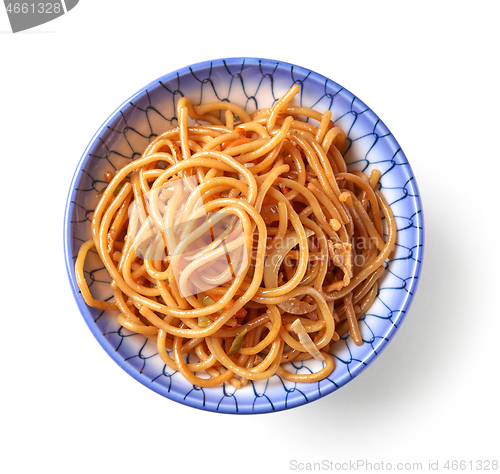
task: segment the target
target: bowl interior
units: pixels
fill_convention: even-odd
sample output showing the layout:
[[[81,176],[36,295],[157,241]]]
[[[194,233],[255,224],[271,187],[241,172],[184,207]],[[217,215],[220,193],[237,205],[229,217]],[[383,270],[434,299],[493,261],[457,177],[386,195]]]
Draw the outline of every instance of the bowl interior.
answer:
[[[259,413],[277,411],[298,406],[333,392],[356,376],[378,355],[395,333],[406,315],[417,285],[423,250],[423,223],[418,189],[410,165],[394,137],[380,119],[362,101],[333,81],[301,67],[273,60],[246,58],[232,58],[201,63],[170,73],[146,86],[121,105],[100,128],[85,151],[77,168],[69,192],[65,220],[65,250],[68,274],[74,295],[80,310],[91,331],[108,354],[127,372],[149,388],[173,400],[196,408],[227,413]],[[364,344],[358,348],[348,336],[338,341],[333,355],[337,366],[328,378],[318,383],[308,384],[292,383],[275,376],[267,381],[252,383],[238,391],[228,384],[218,388],[203,389],[190,384],[179,374],[166,367],[157,354],[155,344],[143,336],[131,333],[119,325],[113,312],[103,312],[87,306],[80,294],[74,274],[74,264],[80,245],[90,237],[90,224],[99,193],[105,186],[103,172],[117,169],[139,156],[152,139],[172,125],[176,125],[175,104],[180,97],[187,96],[193,104],[216,100],[228,100],[243,106],[249,111],[270,106],[295,83],[301,85],[301,91],[293,103],[322,111],[331,109],[333,121],[345,130],[349,143],[346,159],[350,168],[368,172],[374,167],[381,171],[381,190],[392,207],[398,226],[396,250],[392,259],[387,262],[388,270],[382,280],[376,301],[359,323]],[[112,298],[108,275],[96,254],[91,252],[85,266],[86,276],[93,294],[101,299]],[[289,369],[301,373],[319,370],[321,366],[314,360],[290,365]]]

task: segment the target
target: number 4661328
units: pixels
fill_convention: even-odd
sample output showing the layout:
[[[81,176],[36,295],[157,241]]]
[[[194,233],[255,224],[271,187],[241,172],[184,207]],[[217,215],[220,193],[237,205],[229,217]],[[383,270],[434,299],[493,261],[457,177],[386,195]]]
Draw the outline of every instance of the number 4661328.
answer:
[[[34,2],[32,3],[9,3],[6,8],[8,13],[20,13],[25,14],[29,13],[50,14],[56,14],[61,13],[62,8],[61,4],[56,2],[52,3],[38,3]]]

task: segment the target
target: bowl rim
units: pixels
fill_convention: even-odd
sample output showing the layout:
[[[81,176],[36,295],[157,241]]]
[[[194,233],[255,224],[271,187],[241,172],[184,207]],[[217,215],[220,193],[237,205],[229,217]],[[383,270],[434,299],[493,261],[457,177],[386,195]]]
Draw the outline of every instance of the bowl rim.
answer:
[[[74,259],[72,252],[71,220],[75,197],[77,193],[76,185],[87,161],[91,159],[89,151],[110,122],[135,98],[147,90],[157,86],[159,82],[166,82],[194,70],[214,66],[256,61],[268,65],[291,67],[297,71],[309,74],[317,80],[329,81],[366,106],[377,121],[390,130],[375,112],[352,92],[329,78],[310,69],[285,61],[255,57],[242,57],[236,56],[202,61],[179,68],[163,75],[143,86],[112,111],[93,135],[82,154],[75,168],[68,191],[64,210],[63,241],[65,264],[72,293],[80,313],[94,337],[114,362],[137,381],[151,390],[171,400],[193,408],[212,412],[234,414],[234,410],[217,407],[212,403],[201,403],[195,398],[184,397],[174,390],[167,390],[159,384],[154,384],[123,359],[95,324],[87,306],[81,295],[74,272]],[[397,308],[401,313],[397,325],[391,325],[383,335],[384,340],[373,350],[350,372],[349,376],[323,389],[308,393],[308,398],[295,398],[286,402],[280,401],[274,403],[272,409],[246,409],[242,407],[235,413],[240,414],[254,414],[273,413],[298,407],[319,399],[341,388],[360,374],[380,355],[397,332],[406,318],[408,311],[415,296],[422,271],[425,241],[424,211],[418,185],[410,163],[407,161],[408,174],[413,178],[412,186],[417,192],[412,198],[416,203],[419,210],[415,257],[415,262],[409,275],[410,281],[404,302]],[[402,150],[395,137],[391,134],[391,140]]]

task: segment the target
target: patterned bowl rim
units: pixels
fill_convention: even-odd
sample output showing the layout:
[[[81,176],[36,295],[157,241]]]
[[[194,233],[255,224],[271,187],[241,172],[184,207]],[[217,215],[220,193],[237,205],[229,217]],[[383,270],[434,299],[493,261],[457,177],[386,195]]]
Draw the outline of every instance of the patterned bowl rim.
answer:
[[[204,68],[258,61],[261,65],[272,65],[278,68],[286,67],[319,81],[338,86],[340,90],[349,95],[369,110],[373,119],[389,130],[375,112],[349,90],[323,75],[307,68],[284,61],[253,57],[231,57],[204,61],[185,66],[161,76],[142,87],[116,108],[106,119],[92,137],[85,149],[75,169],[68,192],[64,214],[63,239],[64,253],[67,273],[72,292],[80,312],[94,337],[111,358],[128,374],[151,390],[171,400],[193,408],[213,412],[234,414],[234,410],[219,409],[212,403],[202,404],[196,399],[187,399],[175,391],[167,391],[159,384],[153,384],[122,358],[94,323],[88,308],[81,295],[74,272],[74,262],[71,232],[71,218],[74,205],[74,198],[77,192],[76,187],[80,173],[90,159],[89,151],[110,122],[114,120],[119,112],[129,105],[133,99],[141,95],[147,90],[157,86],[159,82],[166,82],[194,71]],[[274,402],[272,409],[248,409],[244,407],[236,412],[240,414],[253,414],[272,413],[295,408],[319,399],[337,390],[363,372],[375,358],[377,358],[400,327],[405,318],[415,295],[422,269],[424,250],[424,219],[421,198],[411,165],[407,162],[408,175],[413,179],[412,187],[418,192],[413,197],[419,212],[418,221],[417,248],[415,252],[415,262],[409,276],[410,282],[407,287],[407,296],[399,309],[402,313],[396,325],[391,326],[383,336],[384,340],[377,348],[369,353],[353,371],[346,376],[327,387],[309,394],[306,399],[300,398],[293,400]],[[396,138],[391,134],[390,140],[400,148]]]

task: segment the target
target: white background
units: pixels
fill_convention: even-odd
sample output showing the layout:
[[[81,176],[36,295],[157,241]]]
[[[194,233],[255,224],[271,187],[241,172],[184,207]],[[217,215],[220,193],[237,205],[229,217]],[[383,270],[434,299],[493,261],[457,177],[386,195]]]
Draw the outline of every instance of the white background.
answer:
[[[5,11],[0,7],[0,56],[1,250],[1,419],[0,470],[5,473],[68,472],[203,472],[209,468],[237,473],[289,473],[293,461],[304,463],[324,461],[421,462],[425,471],[429,461],[499,459],[499,321],[498,194],[500,107],[496,2],[287,1],[211,2],[84,0],[65,16],[24,33],[12,34]],[[120,369],[97,344],[80,315],[68,284],[63,255],[63,214],[70,181],[82,153],[94,133],[111,112],[138,89],[167,72],[199,61],[236,56],[252,56],[288,61],[321,73],[352,91],[381,117],[400,143],[414,170],[423,200],[426,231],[424,268],[416,297],[407,318],[394,340],[368,370],[343,388],[321,400],[293,410],[268,415],[236,416],[207,413],[180,405],[150,391]]]

